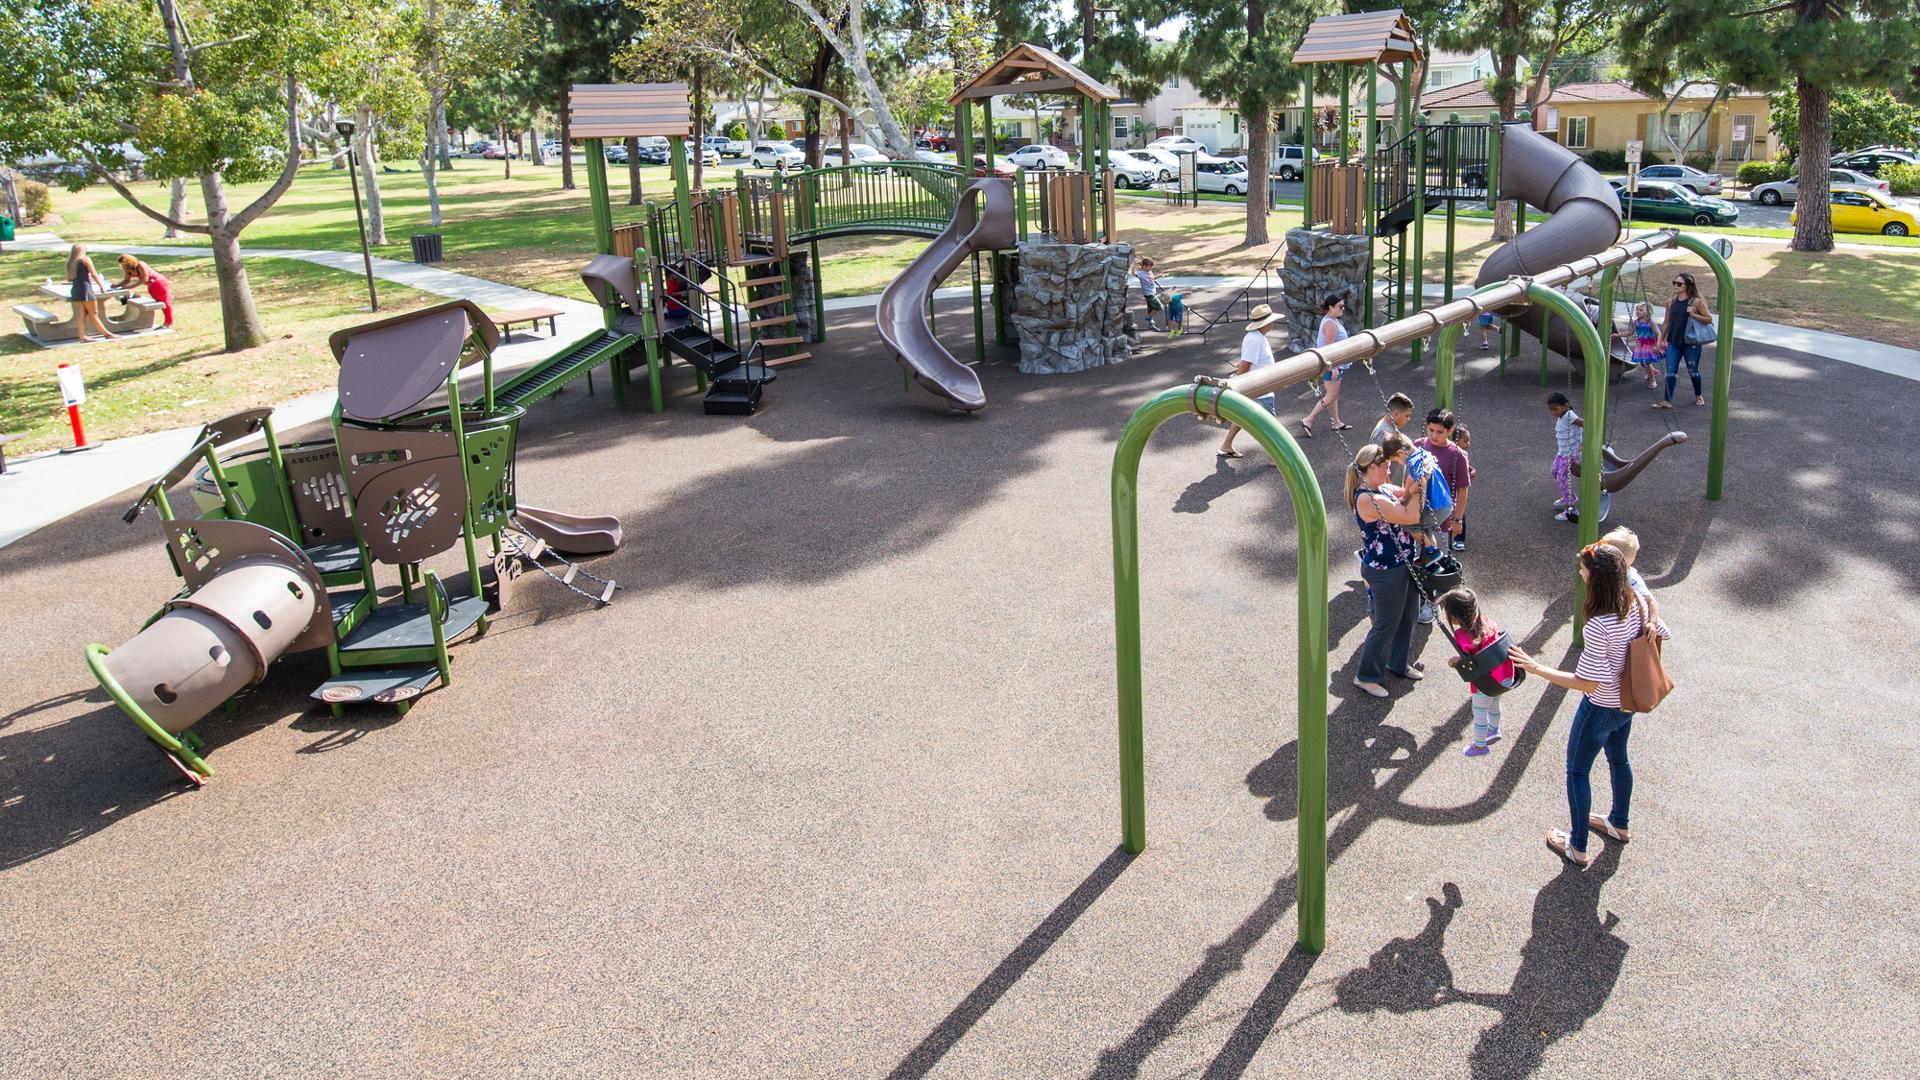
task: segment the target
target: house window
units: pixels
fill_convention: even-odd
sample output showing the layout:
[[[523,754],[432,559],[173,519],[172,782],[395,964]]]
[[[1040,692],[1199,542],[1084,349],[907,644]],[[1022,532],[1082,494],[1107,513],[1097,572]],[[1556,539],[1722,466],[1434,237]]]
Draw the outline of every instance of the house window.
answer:
[[[1173,133],[1176,135],[1185,135],[1185,118],[1183,114],[1176,113],[1173,122]]]
[[[1166,77],[1165,84],[1165,89],[1179,89],[1180,84],[1178,74],[1173,74]]]
[[[1241,118],[1239,114],[1235,113],[1232,118],[1232,132],[1237,135],[1240,131]]]
[[[1428,72],[1427,84],[1428,88],[1438,88],[1448,85],[1447,76],[1445,71],[1440,69],[1436,69]]]
[[[1288,114],[1285,110],[1276,112],[1275,117],[1275,131],[1282,133],[1288,131]]]
[[[1117,141],[1124,141],[1129,137],[1131,129],[1129,118],[1117,116],[1113,118],[1113,139]]]
[[[1565,122],[1564,145],[1570,149],[1584,149],[1588,147],[1589,117],[1566,117]]]

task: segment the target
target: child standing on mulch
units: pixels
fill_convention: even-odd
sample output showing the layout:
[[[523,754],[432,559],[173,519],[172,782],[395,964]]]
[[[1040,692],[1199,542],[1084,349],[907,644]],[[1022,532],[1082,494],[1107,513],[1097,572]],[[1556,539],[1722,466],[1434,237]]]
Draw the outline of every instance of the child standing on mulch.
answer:
[[[1560,491],[1560,499],[1555,502],[1556,520],[1570,522],[1578,521],[1578,503],[1571,484],[1571,464],[1581,453],[1583,446],[1583,420],[1570,408],[1570,401],[1563,392],[1554,391],[1547,400],[1547,407],[1555,419],[1556,454],[1552,464],[1552,472]]]

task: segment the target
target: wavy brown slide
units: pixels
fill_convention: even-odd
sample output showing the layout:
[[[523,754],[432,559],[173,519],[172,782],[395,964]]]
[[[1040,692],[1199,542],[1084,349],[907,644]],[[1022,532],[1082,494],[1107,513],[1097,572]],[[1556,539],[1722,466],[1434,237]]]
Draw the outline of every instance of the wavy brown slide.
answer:
[[[882,293],[875,314],[880,335],[887,348],[919,384],[971,413],[986,404],[983,386],[973,368],[957,360],[936,337],[928,319],[928,304],[933,290],[970,255],[977,251],[1007,249],[1016,245],[1015,203],[1010,180],[977,177],[960,190],[952,222]]]
[[[521,504],[516,507],[515,515],[521,527],[555,551],[571,555],[587,555],[607,553],[617,549],[623,538],[621,526],[617,516],[578,516]]]

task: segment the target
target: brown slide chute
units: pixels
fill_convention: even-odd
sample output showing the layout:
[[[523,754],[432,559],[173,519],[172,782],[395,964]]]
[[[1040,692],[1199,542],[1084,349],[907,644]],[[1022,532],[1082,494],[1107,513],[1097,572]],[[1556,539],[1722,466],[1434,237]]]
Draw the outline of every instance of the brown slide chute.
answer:
[[[933,290],[973,252],[1012,248],[1017,244],[1014,194],[1009,180],[977,177],[960,190],[952,222],[882,293],[875,313],[879,332],[886,347],[919,384],[971,413],[986,404],[983,386],[973,368],[955,358],[935,335],[929,321],[928,306]]]

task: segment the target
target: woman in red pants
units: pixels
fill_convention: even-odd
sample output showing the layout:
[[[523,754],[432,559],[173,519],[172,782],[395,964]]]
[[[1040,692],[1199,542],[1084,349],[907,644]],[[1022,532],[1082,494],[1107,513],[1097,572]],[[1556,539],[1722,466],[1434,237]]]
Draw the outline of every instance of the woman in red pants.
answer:
[[[173,312],[170,301],[170,287],[167,279],[143,261],[129,254],[122,254],[117,259],[123,273],[123,278],[112,287],[125,289],[131,285],[144,285],[151,298],[163,304],[164,326],[171,329],[173,323]]]

